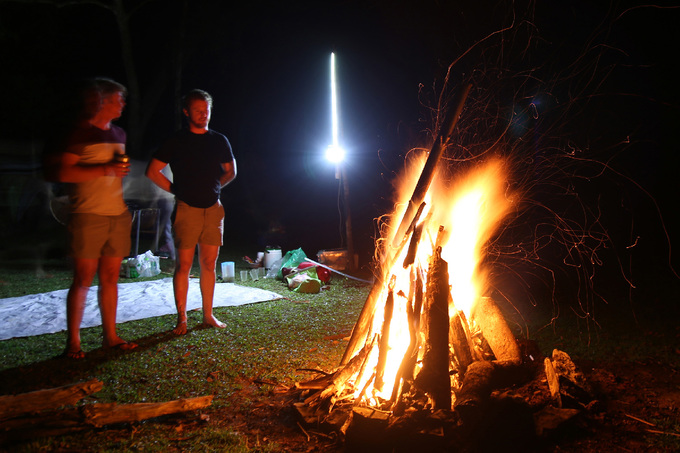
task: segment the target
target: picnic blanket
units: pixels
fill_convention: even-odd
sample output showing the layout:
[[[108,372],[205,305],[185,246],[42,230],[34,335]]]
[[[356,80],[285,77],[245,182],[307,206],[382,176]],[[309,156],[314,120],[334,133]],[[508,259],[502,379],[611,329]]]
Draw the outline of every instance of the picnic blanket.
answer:
[[[59,290],[47,293],[0,299],[0,320],[2,327],[0,331],[0,340],[18,337],[24,337],[52,333],[66,330],[66,297],[68,290]],[[172,277],[158,280],[119,284],[119,296],[117,316],[117,323],[176,313],[173,292]],[[213,307],[235,306],[279,299],[284,297],[274,292],[239,285],[232,283],[216,283]],[[97,287],[93,285],[88,294],[82,328],[102,325],[97,300]],[[201,297],[198,279],[190,279],[187,306],[187,310],[201,308]]]

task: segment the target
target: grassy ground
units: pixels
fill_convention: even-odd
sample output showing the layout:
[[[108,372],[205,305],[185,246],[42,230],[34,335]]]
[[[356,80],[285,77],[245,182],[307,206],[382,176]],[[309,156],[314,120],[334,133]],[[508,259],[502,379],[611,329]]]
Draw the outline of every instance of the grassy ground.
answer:
[[[216,414],[246,411],[262,396],[275,389],[281,389],[310,377],[310,372],[297,369],[312,368],[330,371],[337,365],[345,347],[341,338],[349,334],[367,293],[369,285],[335,275],[327,289],[318,294],[299,294],[288,290],[282,282],[269,279],[246,282],[242,284],[278,292],[284,299],[244,306],[215,309],[216,316],[228,325],[224,330],[194,328],[201,322],[200,312],[189,312],[190,333],[180,338],[170,333],[176,319],[175,314],[119,324],[119,333],[124,338],[136,341],[141,346],[132,353],[112,353],[101,349],[101,328],[95,327],[82,330],[82,347],[89,354],[83,362],[59,359],[65,343],[65,332],[26,338],[12,339],[0,342],[0,386],[4,392],[16,393],[59,386],[96,378],[104,382],[104,388],[86,403],[111,402],[123,403],[156,402],[214,394],[213,403],[204,415],[202,426],[186,439],[163,424],[140,424],[121,438],[117,429],[100,432],[94,444],[91,433],[34,441],[15,448],[27,451],[61,449],[65,447],[80,451],[125,451],[135,449],[159,451],[280,451],[281,445],[242,433],[228,419]],[[70,271],[64,266],[45,266],[46,277],[37,277],[34,270],[19,264],[3,271],[0,283],[0,298],[67,288],[70,282]],[[193,423],[191,419],[172,423],[175,427]],[[233,260],[239,263],[235,256],[223,255],[220,260]]]
[[[65,342],[65,332],[0,341],[0,387],[5,395],[75,383],[95,378],[104,382],[104,388],[82,404],[158,402],[214,394],[213,405],[199,413],[167,417],[158,420],[41,439],[30,439],[7,447],[8,451],[221,451],[233,452],[336,451],[332,440],[319,435],[310,437],[297,426],[291,410],[275,397],[296,382],[310,378],[310,373],[301,369],[332,370],[338,363],[346,345],[342,339],[351,331],[371,287],[367,284],[335,276],[328,289],[313,295],[292,293],[278,280],[249,281],[243,284],[274,291],[286,297],[280,300],[237,307],[217,308],[216,315],[228,325],[224,330],[190,328],[200,322],[200,312],[189,313],[190,333],[179,338],[171,333],[176,316],[170,315],[119,324],[121,337],[136,341],[141,347],[130,353],[102,351],[99,327],[83,329],[83,349],[89,353],[85,361],[58,359]],[[611,416],[612,434],[606,439],[598,434],[601,443],[592,444],[585,441],[561,445],[559,451],[600,451],[623,448],[632,451],[672,451],[680,446],[676,437],[635,431],[628,440],[620,431],[626,415],[633,414],[654,424],[662,432],[680,432],[676,416],[680,402],[672,398],[674,390],[680,396],[680,349],[680,330],[673,319],[627,323],[607,322],[605,327],[580,323],[565,315],[554,323],[512,324],[518,336],[529,336],[545,354],[556,348],[566,351],[599,383],[615,388],[623,395],[609,397],[624,401],[635,389],[640,398]],[[40,270],[18,263],[1,271],[0,298],[67,288],[71,273],[63,261],[47,263]],[[635,387],[654,382],[642,372],[668,375],[663,387]],[[219,261],[232,260],[241,266],[240,253],[224,253]],[[652,408],[650,392],[659,398]]]

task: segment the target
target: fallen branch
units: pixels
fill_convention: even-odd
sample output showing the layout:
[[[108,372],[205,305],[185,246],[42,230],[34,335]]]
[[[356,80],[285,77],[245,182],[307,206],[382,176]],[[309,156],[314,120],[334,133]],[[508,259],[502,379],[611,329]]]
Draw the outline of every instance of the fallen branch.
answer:
[[[625,416],[632,419],[647,425],[650,426],[657,426],[654,424],[641,419],[628,414],[625,414]]]
[[[112,403],[95,404],[50,411],[44,411],[31,416],[26,416],[4,420],[0,432],[0,444],[21,439],[59,435],[121,423],[136,422],[171,414],[201,409],[211,405],[213,395],[194,398],[174,400],[169,402],[153,403],[120,404]]]
[[[673,436],[680,437],[680,434],[676,433],[667,432],[655,430],[646,429],[645,431],[656,434],[668,435]]]
[[[87,382],[74,384],[51,389],[46,389],[15,395],[10,395],[0,396],[0,420],[5,420],[23,415],[56,409],[63,406],[76,404],[80,400],[89,395],[97,392],[103,388],[103,383],[96,378]]]

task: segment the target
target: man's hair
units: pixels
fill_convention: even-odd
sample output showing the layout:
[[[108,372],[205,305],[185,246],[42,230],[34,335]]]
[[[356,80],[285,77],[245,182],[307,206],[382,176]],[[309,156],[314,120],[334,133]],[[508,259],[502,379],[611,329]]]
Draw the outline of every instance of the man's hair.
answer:
[[[100,77],[94,79],[94,84],[97,90],[104,97],[118,92],[122,92],[126,97],[127,91],[126,87],[119,83],[111,79]]]
[[[119,83],[107,78],[99,77],[91,78],[78,82],[78,96],[76,120],[85,120],[93,118],[101,108],[101,102],[104,97],[120,92],[127,97],[127,91],[126,87]]]
[[[182,100],[182,104],[184,109],[189,110],[190,106],[193,101],[200,100],[207,102],[209,107],[212,108],[213,100],[210,94],[203,90],[197,89],[193,89],[184,96]]]

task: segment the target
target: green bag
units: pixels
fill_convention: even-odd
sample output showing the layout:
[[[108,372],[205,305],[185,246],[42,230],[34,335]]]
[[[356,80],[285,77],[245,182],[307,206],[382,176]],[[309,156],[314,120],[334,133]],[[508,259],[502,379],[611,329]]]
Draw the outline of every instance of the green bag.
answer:
[[[277,280],[283,280],[282,269],[285,268],[295,268],[307,258],[305,252],[301,249],[303,248],[299,248],[294,250],[288,251],[284,256],[281,261],[281,265],[277,273]]]
[[[316,267],[313,266],[294,273],[290,274],[285,277],[285,281],[288,287],[294,292],[307,293],[318,293],[323,285],[323,284],[318,277]]]

